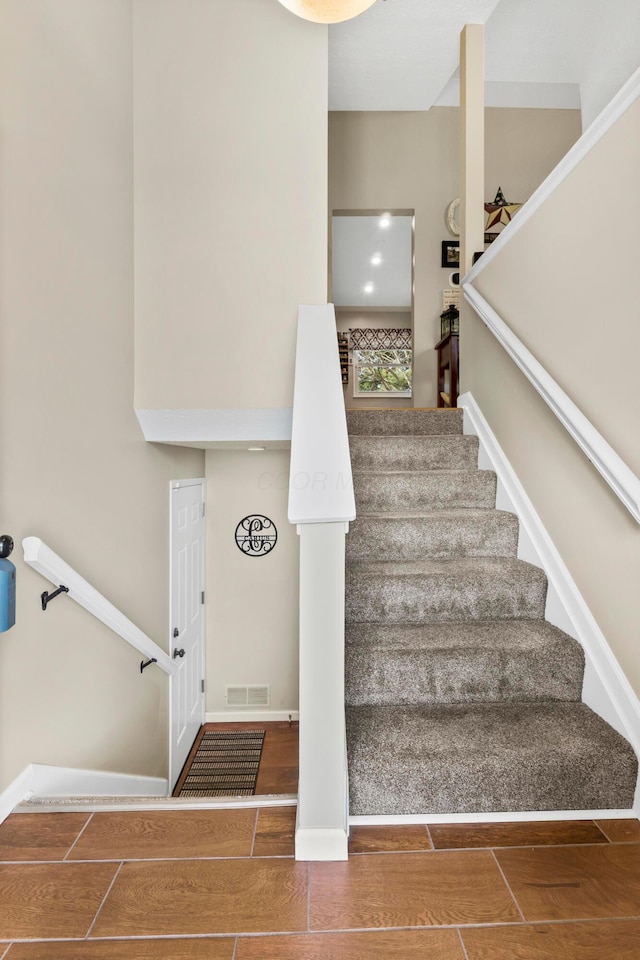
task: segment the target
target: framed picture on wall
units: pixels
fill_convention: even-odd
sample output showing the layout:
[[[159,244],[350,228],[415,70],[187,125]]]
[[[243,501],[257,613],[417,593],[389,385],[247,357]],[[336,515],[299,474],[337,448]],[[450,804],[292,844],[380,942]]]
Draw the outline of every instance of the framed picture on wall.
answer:
[[[447,240],[442,241],[442,255],[441,266],[449,268],[459,268],[459,241]]]

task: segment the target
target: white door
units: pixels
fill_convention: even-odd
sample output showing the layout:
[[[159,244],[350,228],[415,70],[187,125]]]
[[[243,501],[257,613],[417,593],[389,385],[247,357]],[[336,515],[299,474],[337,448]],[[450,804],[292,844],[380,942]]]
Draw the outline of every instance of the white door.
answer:
[[[205,480],[172,481],[171,488],[170,550],[171,558],[170,608],[171,655],[178,669],[177,674],[171,677],[170,717],[170,784],[173,789],[205,715],[204,674],[205,600],[204,565],[205,531],[204,508]]]

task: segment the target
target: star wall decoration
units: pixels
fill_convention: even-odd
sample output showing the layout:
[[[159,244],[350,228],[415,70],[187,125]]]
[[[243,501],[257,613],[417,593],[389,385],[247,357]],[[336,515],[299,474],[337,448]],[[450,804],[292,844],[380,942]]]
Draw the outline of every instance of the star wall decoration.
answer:
[[[484,204],[484,210],[488,214],[485,226],[485,232],[499,224],[506,225],[511,221],[512,217],[522,205],[522,203],[509,203],[505,198],[500,186],[493,201]]]

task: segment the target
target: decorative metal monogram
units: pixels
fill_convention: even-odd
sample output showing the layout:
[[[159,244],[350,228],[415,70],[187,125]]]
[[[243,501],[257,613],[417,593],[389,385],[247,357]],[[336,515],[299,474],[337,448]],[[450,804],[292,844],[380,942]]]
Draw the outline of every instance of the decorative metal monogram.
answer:
[[[235,537],[238,548],[247,556],[258,557],[264,556],[272,551],[277,541],[277,531],[273,522],[267,517],[260,515],[248,515],[236,526]]]

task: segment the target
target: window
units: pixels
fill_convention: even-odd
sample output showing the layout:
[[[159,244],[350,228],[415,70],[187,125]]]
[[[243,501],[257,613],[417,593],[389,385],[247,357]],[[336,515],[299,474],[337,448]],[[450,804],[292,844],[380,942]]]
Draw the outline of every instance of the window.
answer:
[[[385,394],[408,397],[412,396],[412,337],[410,329],[359,328],[349,330],[350,345],[353,357],[353,384],[354,396],[373,396]]]
[[[399,396],[411,396],[412,382],[412,351],[408,349],[366,349],[353,351],[354,369],[354,396],[378,394],[393,394]]]

